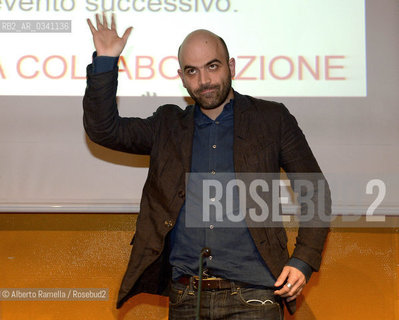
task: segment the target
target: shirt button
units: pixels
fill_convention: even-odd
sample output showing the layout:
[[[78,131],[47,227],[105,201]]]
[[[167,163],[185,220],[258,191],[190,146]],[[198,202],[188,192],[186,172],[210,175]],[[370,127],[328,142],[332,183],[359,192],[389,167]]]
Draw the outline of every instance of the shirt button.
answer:
[[[215,144],[211,146],[213,147],[211,148],[216,149],[217,146]]]
[[[214,225],[210,225],[209,227],[210,229],[214,229]]]
[[[215,175],[216,173],[215,169],[214,171],[213,169],[211,172],[212,175]]]
[[[219,121],[215,121],[215,124],[220,124],[220,122]]]

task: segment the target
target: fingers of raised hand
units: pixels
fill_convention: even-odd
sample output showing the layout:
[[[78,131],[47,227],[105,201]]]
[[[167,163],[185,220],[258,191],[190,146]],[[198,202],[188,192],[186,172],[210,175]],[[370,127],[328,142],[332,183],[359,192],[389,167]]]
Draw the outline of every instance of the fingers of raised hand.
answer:
[[[89,26],[91,32],[94,36],[94,34],[96,31],[96,30],[92,23],[90,19],[87,19],[87,22]]]
[[[115,17],[113,13],[112,12],[111,19],[111,28],[112,30],[116,30],[116,26]]]
[[[105,12],[104,11],[101,15],[99,14],[95,14],[96,28],[94,26],[90,19],[87,19],[88,24],[92,33],[96,32],[94,31],[111,30],[116,31],[116,23],[115,16],[112,12],[111,19],[111,24],[109,25]]]
[[[96,23],[97,30],[103,29],[103,24],[101,20],[100,19],[100,15],[98,14],[95,15]]]
[[[134,27],[130,27],[126,29],[122,37],[122,38],[124,42],[125,43],[126,43],[129,36],[133,28]]]
[[[103,28],[108,28],[108,23],[107,18],[105,12],[103,12],[102,15],[102,24]]]
[[[97,31],[103,28],[102,26],[102,22],[101,22],[98,14],[95,15],[96,27],[94,27],[94,26],[90,19],[88,17],[87,22],[88,24],[92,34],[94,35]]]

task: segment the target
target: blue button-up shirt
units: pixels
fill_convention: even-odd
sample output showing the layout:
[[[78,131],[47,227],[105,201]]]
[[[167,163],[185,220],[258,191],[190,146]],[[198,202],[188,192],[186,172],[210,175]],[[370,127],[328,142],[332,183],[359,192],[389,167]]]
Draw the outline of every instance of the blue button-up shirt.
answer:
[[[220,176],[223,186],[230,178],[234,179],[233,142],[234,137],[233,132],[234,119],[233,106],[233,99],[224,108],[221,114],[214,121],[204,114],[196,104],[194,117],[195,125],[192,152],[191,175],[188,184],[187,200],[182,208],[175,226],[171,233],[171,247],[170,262],[172,266],[172,278],[176,280],[183,275],[194,275],[198,274],[199,253],[203,247],[211,248],[211,256],[204,259],[204,268],[208,269],[208,273],[228,279],[244,282],[256,285],[272,286],[276,281],[266,266],[255,245],[244,220],[234,223],[228,220],[225,209],[221,222],[217,220],[216,214],[209,214],[209,221],[203,222],[203,212],[200,205],[191,204],[190,193],[198,195],[202,190],[201,186],[196,189],[196,184],[201,185],[201,174],[195,173],[204,173],[204,179],[214,176],[217,180]],[[237,215],[238,207],[238,200],[235,195],[233,203],[233,210]],[[198,203],[202,203],[201,196]],[[221,203],[225,204],[225,197]]]

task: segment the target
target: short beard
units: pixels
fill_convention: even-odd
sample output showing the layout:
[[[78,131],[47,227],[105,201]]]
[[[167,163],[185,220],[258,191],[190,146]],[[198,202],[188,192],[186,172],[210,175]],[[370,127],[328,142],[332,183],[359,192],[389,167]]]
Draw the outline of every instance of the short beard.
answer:
[[[214,109],[218,107],[225,102],[229,94],[232,87],[232,80],[230,75],[221,85],[204,85],[202,86],[194,92],[188,91],[192,99],[202,108],[208,110]],[[209,90],[210,89],[216,89],[216,96],[210,100],[205,98],[201,96],[201,92],[205,90]]]

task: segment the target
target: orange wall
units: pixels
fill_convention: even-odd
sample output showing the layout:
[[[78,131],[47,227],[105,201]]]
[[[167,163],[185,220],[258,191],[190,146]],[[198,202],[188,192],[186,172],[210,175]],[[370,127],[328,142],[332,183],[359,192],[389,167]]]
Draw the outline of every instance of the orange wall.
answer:
[[[47,287],[52,288],[109,288],[110,300],[93,302],[81,301],[15,301],[0,301],[0,320],[50,320],[91,319],[100,320],[157,319],[167,319],[167,299],[149,295],[140,295],[126,303],[122,309],[116,311],[115,306],[117,291],[126,266],[130,251],[129,243],[133,233],[136,215],[118,214],[0,214],[0,287],[33,288]],[[313,276],[299,300],[299,309],[294,317],[287,316],[286,320],[313,320],[378,319],[389,320],[399,319],[398,270],[399,228],[392,228],[374,229],[356,228],[333,228],[328,238],[321,271]],[[293,230],[288,230],[291,250],[295,234]]]

